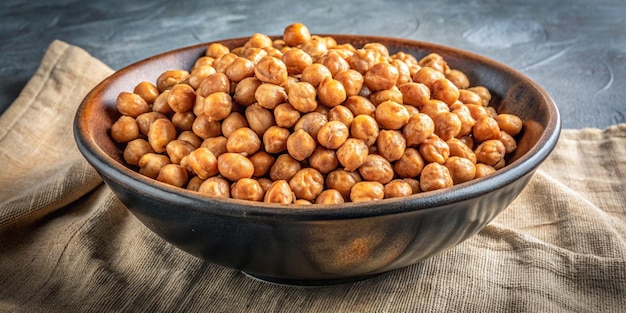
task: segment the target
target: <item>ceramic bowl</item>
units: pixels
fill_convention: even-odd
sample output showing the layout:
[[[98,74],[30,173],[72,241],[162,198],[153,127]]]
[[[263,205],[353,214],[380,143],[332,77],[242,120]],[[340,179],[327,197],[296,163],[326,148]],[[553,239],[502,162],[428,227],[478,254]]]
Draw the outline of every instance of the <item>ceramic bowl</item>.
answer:
[[[352,203],[328,206],[316,205],[300,207],[211,198],[195,192],[173,187],[143,176],[124,165],[121,148],[109,136],[110,125],[119,117],[115,105],[116,96],[123,91],[130,91],[142,80],[155,81],[159,74],[170,69],[190,69],[196,59],[203,55],[209,43],[182,48],[151,57],[119,70],[96,86],[86,97],[75,115],[74,136],[80,151],[124,205],[147,227],[168,243],[203,260],[241,271],[263,280],[279,283],[301,285],[322,285],[357,280],[411,265],[449,249],[469,238],[481,230],[514,200],[526,186],[536,169],[549,155],[557,143],[561,122],[556,105],[544,89],[518,71],[490,59],[468,52],[435,44],[396,38],[330,34],[340,43],[350,43],[357,48],[368,42],[378,42],[386,45],[391,53],[402,51],[413,54],[418,59],[432,52],[441,54],[450,66],[466,73],[472,85],[483,85],[492,91],[494,104],[498,112],[518,115],[524,122],[523,131],[518,139],[518,148],[506,167],[489,176],[441,190],[422,193],[407,197],[364,203]],[[219,41],[231,48],[241,46],[247,37]]]

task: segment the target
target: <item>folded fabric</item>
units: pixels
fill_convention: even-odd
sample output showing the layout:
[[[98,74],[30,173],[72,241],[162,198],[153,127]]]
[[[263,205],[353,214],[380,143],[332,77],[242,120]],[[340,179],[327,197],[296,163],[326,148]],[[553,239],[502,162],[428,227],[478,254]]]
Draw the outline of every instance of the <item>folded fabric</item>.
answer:
[[[0,306],[0,312],[83,312],[87,311],[192,312],[574,312],[623,312],[626,308],[626,134],[626,123],[605,129],[563,130],[556,150],[538,170],[525,190],[511,205],[481,232],[451,250],[414,265],[355,283],[316,288],[299,288],[269,284],[252,279],[237,271],[202,261],[183,252],[160,239],[139,222],[116,198],[78,151],[73,140],[72,125],[75,110],[88,91],[113,71],[80,48],[56,40],[50,46],[39,68],[17,99],[0,118]]]

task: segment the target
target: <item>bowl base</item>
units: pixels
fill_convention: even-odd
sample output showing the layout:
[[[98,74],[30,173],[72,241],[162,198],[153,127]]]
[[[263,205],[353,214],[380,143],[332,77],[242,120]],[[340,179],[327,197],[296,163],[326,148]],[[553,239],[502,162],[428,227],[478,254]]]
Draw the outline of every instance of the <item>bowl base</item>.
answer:
[[[319,280],[293,279],[280,278],[274,277],[255,274],[242,271],[243,274],[251,278],[265,283],[269,283],[279,285],[295,287],[319,287],[328,286],[351,283],[360,281],[371,278],[380,274],[367,275],[363,276],[354,277],[337,279],[323,279]]]

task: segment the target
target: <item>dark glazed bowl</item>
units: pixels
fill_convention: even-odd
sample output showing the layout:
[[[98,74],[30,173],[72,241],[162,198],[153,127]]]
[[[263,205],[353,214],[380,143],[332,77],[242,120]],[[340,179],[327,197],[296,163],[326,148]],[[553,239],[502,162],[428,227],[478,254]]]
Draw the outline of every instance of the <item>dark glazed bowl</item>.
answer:
[[[518,140],[518,149],[506,167],[489,176],[454,186],[448,189],[417,194],[412,196],[367,203],[351,203],[329,206],[316,205],[298,208],[228,199],[215,199],[190,191],[170,186],[143,176],[124,165],[121,148],[109,137],[110,126],[119,117],[115,105],[116,96],[123,91],[130,91],[142,80],[155,81],[159,74],[169,69],[190,69],[196,59],[204,53],[208,43],[179,49],[152,57],[119,70],[94,88],[82,102],[75,117],[74,134],[79,149],[117,196],[140,221],[163,239],[184,251],[210,262],[245,272],[257,278],[286,284],[317,285],[356,280],[410,265],[451,248],[478,232],[511,203],[526,186],[536,169],[551,153],[559,137],[561,121],[556,105],[541,87],[517,71],[487,58],[453,48],[410,40],[371,36],[331,35],[340,43],[349,42],[358,48],[369,41],[385,44],[391,53],[402,51],[413,54],[418,59],[432,52],[441,54],[451,67],[465,72],[473,85],[483,85],[492,91],[497,112],[517,114],[524,122],[524,129]],[[220,41],[231,48],[242,45],[247,37]]]

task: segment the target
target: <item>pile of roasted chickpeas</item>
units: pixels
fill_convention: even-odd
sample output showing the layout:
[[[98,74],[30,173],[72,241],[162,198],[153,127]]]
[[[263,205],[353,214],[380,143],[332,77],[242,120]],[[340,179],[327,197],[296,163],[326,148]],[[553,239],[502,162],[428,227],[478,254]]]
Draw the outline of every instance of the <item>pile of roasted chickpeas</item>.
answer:
[[[288,204],[331,204],[380,200],[445,188],[487,175],[505,166],[505,156],[517,148],[515,137],[522,129],[521,118],[508,114],[499,114],[490,106],[491,92],[483,86],[472,86],[463,72],[451,68],[440,55],[432,53],[420,59],[401,51],[391,55],[385,45],[373,42],[357,48],[349,44],[338,44],[334,38],[311,35],[306,25],[296,23],[285,27],[282,39],[272,40],[269,36],[257,33],[251,36],[243,46],[231,49],[220,43],[212,43],[191,69],[172,69],[161,74],[155,82],[141,81],[132,91],[120,93],[115,103],[121,116],[111,127],[112,139],[124,146],[123,159],[142,174],[162,182],[212,196]]]

